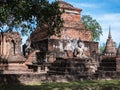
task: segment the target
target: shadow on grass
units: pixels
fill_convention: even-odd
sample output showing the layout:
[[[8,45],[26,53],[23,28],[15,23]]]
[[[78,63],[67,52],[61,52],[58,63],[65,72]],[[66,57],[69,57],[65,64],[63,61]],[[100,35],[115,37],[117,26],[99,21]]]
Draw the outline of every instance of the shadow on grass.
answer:
[[[118,84],[115,84],[111,83],[111,84],[107,82],[102,83],[102,82],[97,83],[99,82],[97,81],[84,81],[82,82],[76,82],[62,83],[54,83],[56,82],[48,83],[43,83],[36,85],[32,84],[32,85],[16,84],[0,84],[0,90],[120,90],[119,82]]]

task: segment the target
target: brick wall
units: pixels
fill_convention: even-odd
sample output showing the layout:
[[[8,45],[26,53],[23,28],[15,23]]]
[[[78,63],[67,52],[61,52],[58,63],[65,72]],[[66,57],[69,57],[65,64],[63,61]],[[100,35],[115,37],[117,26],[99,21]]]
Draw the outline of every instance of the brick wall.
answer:
[[[91,31],[87,30],[83,30],[69,29],[70,28],[62,30],[61,35],[61,37],[52,36],[51,39],[68,39],[66,38],[73,39],[81,39],[83,41],[92,41]]]
[[[53,39],[49,39],[51,40],[48,40],[48,51],[52,52],[56,52],[54,53],[59,52],[64,52],[64,50],[65,46],[70,42],[66,40]],[[89,48],[88,49],[86,52],[86,55],[89,56],[97,55],[98,53],[98,42],[92,42],[84,41],[85,47]],[[62,44],[61,46],[59,42],[63,43]],[[72,42],[72,41],[71,40],[71,42]],[[74,51],[74,50],[73,49],[73,51]]]
[[[57,38],[59,37],[52,36],[51,39],[68,39],[66,38],[73,39],[79,39],[79,38],[83,41],[92,41],[92,37],[91,32],[90,30],[85,30],[85,29],[80,20],[80,16],[81,10],[79,9],[74,8],[76,7],[69,6],[69,4],[64,3],[66,2],[63,3],[62,1],[62,6],[61,7],[64,11],[64,12],[61,17],[64,21],[64,25],[62,29],[61,30],[61,37]],[[68,7],[70,8],[67,8]]]
[[[63,13],[65,14],[61,14],[63,15],[61,16],[63,20],[64,20],[73,21],[71,22],[75,21],[79,22],[80,20],[80,15],[78,14],[67,13]]]
[[[64,10],[64,12],[61,17],[61,19],[62,17],[64,21],[64,25],[62,29],[61,30],[61,36],[60,38],[53,36],[51,36],[51,39],[66,39],[66,37],[69,37],[69,39],[79,39],[79,38],[83,41],[92,41],[92,37],[91,32],[90,30],[85,30],[85,29],[80,20],[80,14],[82,10],[74,7],[71,5],[63,1],[60,1],[60,9],[63,10]],[[37,28],[31,35],[32,39],[34,39],[34,41],[38,41],[44,39],[46,39],[47,35],[47,33],[43,31],[40,31],[40,28]]]

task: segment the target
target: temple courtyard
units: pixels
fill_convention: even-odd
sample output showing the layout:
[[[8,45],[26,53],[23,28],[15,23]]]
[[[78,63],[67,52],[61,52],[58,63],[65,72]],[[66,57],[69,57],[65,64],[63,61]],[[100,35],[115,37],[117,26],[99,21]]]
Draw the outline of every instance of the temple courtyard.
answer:
[[[98,47],[99,43],[97,42],[92,41],[92,34],[90,30],[86,30],[82,24],[81,21],[80,16],[82,9],[76,8],[74,7],[70,4],[63,1],[59,2],[60,9],[64,9],[65,12],[63,13],[61,17],[62,17],[64,21],[64,25],[62,28],[61,37],[52,36],[48,38],[46,38],[47,34],[47,32],[43,31],[41,31],[41,27],[37,27],[31,34],[26,41],[26,43],[21,47],[21,37],[18,32],[4,33],[0,33],[0,87],[3,88],[9,87],[12,88],[8,90],[13,90],[13,89],[10,85],[6,86],[2,85],[5,84],[18,84],[21,86],[15,86],[17,87],[24,90],[28,89],[31,90],[41,88],[41,90],[62,90],[60,89],[69,90],[79,90],[79,88],[85,88],[86,84],[87,85],[90,86],[94,85],[96,86],[92,88],[95,88],[97,87],[102,88],[101,81],[93,81],[96,80],[106,80],[102,82],[104,83],[105,81],[105,87],[102,87],[105,89],[94,89],[97,90],[106,90],[106,87],[107,89],[109,85],[114,85],[112,81],[108,82],[107,81],[112,79],[120,79],[120,44],[117,48],[115,47],[114,46],[114,42],[112,38],[112,31],[109,27],[108,32],[108,38],[107,38],[105,47],[102,53],[100,54],[98,50]],[[30,82],[32,83],[35,82],[41,85],[25,86],[23,85]],[[119,80],[114,82],[116,86],[120,84]],[[92,81],[88,81],[88,85],[85,80],[94,80]],[[114,86],[115,90],[117,90],[119,87]],[[83,90],[90,90],[88,86],[87,88]],[[51,83],[45,83],[47,82],[53,82]],[[55,82],[60,82],[58,83],[53,83]],[[84,82],[85,82],[85,86],[84,87]],[[64,83],[59,83],[62,82]],[[83,85],[82,87],[80,86]],[[112,90],[114,89],[109,89]]]

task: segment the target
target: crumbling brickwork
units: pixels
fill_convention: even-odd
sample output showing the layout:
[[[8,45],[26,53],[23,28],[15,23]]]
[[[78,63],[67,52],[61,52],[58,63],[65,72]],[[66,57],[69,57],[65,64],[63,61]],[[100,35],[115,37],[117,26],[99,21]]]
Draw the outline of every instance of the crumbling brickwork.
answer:
[[[63,29],[62,27],[61,30],[61,37],[51,36],[50,39],[69,39],[67,38],[72,39],[81,39],[83,41],[92,41],[92,35],[90,30],[86,30],[82,24],[80,20],[80,14],[82,10],[74,7],[71,5],[65,2],[61,1],[60,0],[59,6],[60,4],[60,9],[63,10],[64,10],[64,12],[61,17],[64,21]],[[31,40],[35,42],[36,41],[43,40],[41,39],[46,39],[47,35],[48,34],[44,31],[40,30],[40,27],[37,27],[35,31],[31,34]]]

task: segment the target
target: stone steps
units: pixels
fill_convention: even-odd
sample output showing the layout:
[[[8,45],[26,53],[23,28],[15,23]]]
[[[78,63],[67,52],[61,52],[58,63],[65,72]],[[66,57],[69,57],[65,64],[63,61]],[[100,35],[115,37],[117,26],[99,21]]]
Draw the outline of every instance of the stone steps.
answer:
[[[33,73],[33,69],[28,69],[28,67],[24,64],[20,64],[16,63],[18,64],[12,64],[2,65],[0,66],[4,69],[0,69],[3,70],[2,73],[7,74],[16,74],[29,73]],[[6,68],[3,68],[3,66],[6,66]]]
[[[7,69],[8,65],[6,64],[0,64],[0,70],[4,70]]]
[[[22,65],[8,65],[8,70],[23,70],[27,69],[27,67]]]
[[[87,66],[86,68],[85,63],[86,61],[79,58],[70,58],[66,59],[62,58],[62,59],[57,60],[52,64],[51,65],[49,68],[48,74],[53,75],[72,75],[77,76],[75,75],[80,76],[86,76],[90,73],[87,71]]]
[[[17,70],[19,71],[13,70],[7,70],[3,71],[3,74],[18,74],[29,73],[33,73],[33,71],[29,69],[27,70]]]

